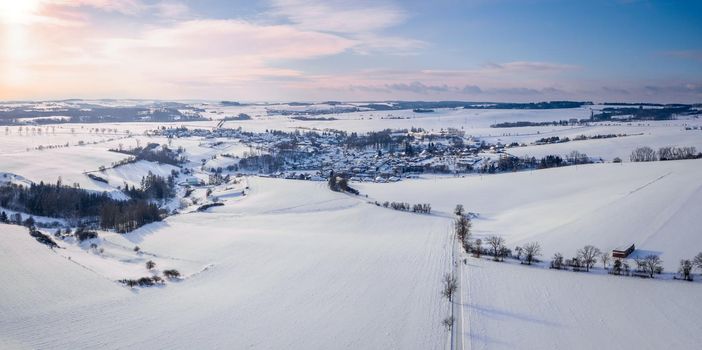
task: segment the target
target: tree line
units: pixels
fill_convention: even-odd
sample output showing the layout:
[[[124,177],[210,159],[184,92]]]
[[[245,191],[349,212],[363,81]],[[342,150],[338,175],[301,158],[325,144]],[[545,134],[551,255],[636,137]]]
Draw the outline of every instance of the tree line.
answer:
[[[476,170],[483,173],[492,173],[514,171],[529,169],[544,169],[571,165],[588,164],[593,162],[587,154],[576,151],[571,151],[565,158],[558,155],[547,155],[539,159],[532,157],[520,157],[504,154],[495,162],[485,162],[482,167]]]
[[[134,199],[161,199],[172,198],[175,194],[176,179],[178,174],[174,169],[168,177],[164,177],[154,174],[150,170],[146,176],[142,177],[140,184],[140,188],[136,188],[133,184],[131,187],[125,182],[123,192]]]
[[[653,278],[658,274],[662,274],[664,270],[662,265],[663,261],[658,254],[649,254],[631,259],[635,265],[630,264],[629,259],[616,258],[592,245],[586,245],[582,248],[577,250],[575,255],[571,258],[566,258],[559,252],[554,254],[549,264],[551,269],[589,272],[598,262],[602,262],[602,268],[608,270],[608,274]],[[524,245],[515,247],[514,251],[508,249],[504,238],[497,235],[488,236],[485,240],[477,239],[473,240],[471,230],[472,224],[469,218],[465,213],[462,205],[457,205],[453,213],[457,216],[454,222],[454,232],[465,252],[470,253],[475,257],[479,258],[483,255],[492,256],[492,261],[502,261],[506,258],[512,258],[518,260],[522,264],[529,265],[540,262],[539,258],[542,254],[540,242],[531,242]],[[672,278],[693,281],[693,269],[697,268],[702,271],[702,251],[693,258],[680,260],[678,275]]]
[[[71,187],[63,185],[60,180],[55,184],[38,183],[25,186],[10,183],[0,186],[0,206],[16,211],[23,212],[33,215],[53,217],[67,219],[77,223],[96,224],[103,229],[113,229],[119,232],[127,232],[149,223],[161,220],[163,214],[157,206],[145,199],[133,199],[121,201],[112,198],[106,192],[100,193],[86,191],[76,186]],[[0,213],[0,218],[7,216]]]
[[[382,203],[376,201],[373,203],[377,206],[381,206],[385,208],[389,208],[394,210],[405,211],[410,211],[416,213],[431,214],[431,205],[428,203],[420,203],[412,205],[410,203],[402,202],[392,202],[386,201]]]
[[[630,155],[630,160],[633,162],[642,162],[674,160],[695,159],[702,158],[702,153],[698,152],[695,147],[661,147],[656,151],[649,147],[645,146],[634,149]]]
[[[131,149],[124,149],[120,148],[116,149],[110,149],[110,151],[134,156],[134,160],[143,160],[179,166],[187,161],[187,158],[182,154],[186,151],[181,147],[174,150],[169,148],[167,145],[160,145],[156,143],[150,143],[144,147],[139,146]]]

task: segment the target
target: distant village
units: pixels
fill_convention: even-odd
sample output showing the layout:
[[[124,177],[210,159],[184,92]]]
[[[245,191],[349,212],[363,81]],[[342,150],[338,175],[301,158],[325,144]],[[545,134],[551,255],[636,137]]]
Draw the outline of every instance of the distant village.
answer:
[[[203,170],[214,173],[231,172],[283,178],[321,181],[326,179],[331,171],[352,181],[375,182],[392,182],[425,174],[459,174],[475,172],[490,173],[576,164],[592,162],[586,155],[578,153],[572,157],[549,156],[543,159],[514,157],[508,154],[507,148],[527,146],[515,143],[507,145],[501,143],[491,144],[466,135],[463,130],[452,128],[430,131],[420,128],[389,130],[360,134],[328,129],[286,132],[269,130],[261,133],[247,132],[240,129],[217,128],[213,129],[193,129],[181,127],[157,129],[149,134],[171,138],[199,137],[207,140],[212,148],[235,139],[250,149],[242,155],[220,153],[220,157],[230,158],[232,162],[218,162],[216,167],[206,167],[207,160],[203,160]]]

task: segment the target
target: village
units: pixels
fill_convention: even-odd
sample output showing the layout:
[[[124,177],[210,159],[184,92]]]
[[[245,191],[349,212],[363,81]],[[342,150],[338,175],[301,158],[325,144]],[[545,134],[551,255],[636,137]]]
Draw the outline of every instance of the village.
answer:
[[[394,182],[427,174],[457,175],[476,172],[481,173],[491,173],[593,162],[582,153],[575,159],[550,156],[543,159],[514,157],[507,152],[509,148],[527,146],[515,143],[507,145],[501,143],[491,144],[471,136],[466,136],[464,131],[452,128],[430,131],[418,128],[373,132],[361,135],[332,129],[285,132],[281,131],[249,132],[238,129],[217,128],[213,129],[192,129],[180,127],[159,129],[147,133],[153,136],[161,136],[169,138],[203,138],[202,146],[216,148],[220,145],[237,142],[249,149],[241,154],[222,152],[209,159],[202,159],[201,170],[213,173],[255,174],[260,176],[292,179],[325,181],[331,171],[357,182]]]

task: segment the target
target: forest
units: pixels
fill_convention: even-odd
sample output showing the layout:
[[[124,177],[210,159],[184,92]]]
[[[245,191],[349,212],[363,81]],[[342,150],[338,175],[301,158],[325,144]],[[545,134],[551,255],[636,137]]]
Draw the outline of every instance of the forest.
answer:
[[[106,193],[89,192],[78,187],[64,186],[59,179],[56,184],[46,184],[42,182],[28,186],[13,184],[7,184],[0,186],[0,207],[37,216],[43,216],[66,219],[77,224],[83,224],[97,226],[103,229],[113,229],[119,232],[128,232],[149,223],[161,220],[165,215],[156,204],[147,199],[149,196],[145,194],[140,194],[139,198],[122,201],[114,199]],[[134,191],[148,193],[147,191],[134,189]]]

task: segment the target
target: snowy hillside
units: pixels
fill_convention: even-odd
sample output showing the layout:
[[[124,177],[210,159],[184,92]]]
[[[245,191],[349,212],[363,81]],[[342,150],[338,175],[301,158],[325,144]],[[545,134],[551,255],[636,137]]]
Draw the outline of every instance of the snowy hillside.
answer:
[[[143,251],[169,258],[176,267],[179,261],[198,261],[211,267],[178,283],[170,283],[164,287],[131,291],[101,275],[81,267],[38,244],[19,227],[2,226],[8,237],[3,240],[0,262],[4,274],[21,283],[20,288],[3,288],[2,315],[0,331],[3,344],[27,347],[90,348],[98,341],[109,348],[138,347],[161,348],[225,347],[282,348],[391,348],[414,349],[442,348],[447,338],[439,322],[447,311],[447,304],[440,299],[439,279],[450,268],[445,252],[451,245],[446,222],[443,218],[422,216],[377,209],[353,198],[331,192],[318,183],[260,179],[252,181],[250,198],[208,213],[187,214],[148,226],[124,236],[106,238],[117,244],[139,245]]]
[[[698,322],[702,307],[702,298],[699,284],[653,281],[638,279],[624,279],[610,276],[541,269],[474,259],[470,259],[468,264],[463,269],[465,289],[460,301],[462,305],[461,312],[457,317],[462,317],[465,325],[462,333],[464,349],[598,349],[696,349],[702,341]]]
[[[702,250],[702,237],[696,222],[702,209],[702,160],[646,163],[598,164],[495,175],[473,176],[435,180],[415,180],[389,184],[358,184],[357,188],[376,201],[428,202],[438,211],[450,213],[456,204],[463,204],[467,211],[478,213],[478,217],[474,222],[474,231],[477,237],[498,234],[506,238],[508,245],[515,246],[535,240],[541,242],[546,258],[557,252],[569,255],[588,243],[609,251],[620,245],[635,243],[638,249],[660,253],[666,269],[675,270],[680,259],[690,258]]]
[[[97,192],[107,191],[114,202],[102,208],[111,215],[138,199],[155,207],[155,219],[130,232],[121,233],[113,226],[99,226],[103,211],[95,211],[80,224],[75,217],[32,216],[39,229],[59,245],[53,249],[39,243],[23,226],[0,224],[0,271],[10,283],[0,289],[0,348],[40,349],[139,348],[170,349],[214,348],[291,349],[428,349],[657,348],[695,349],[702,339],[695,326],[702,312],[700,270],[694,269],[694,283],[674,280],[680,259],[690,259],[702,250],[698,216],[702,211],[702,159],[632,163],[628,156],[635,147],[690,146],[702,150],[701,121],[693,117],[669,121],[632,123],[613,122],[556,126],[549,122],[588,117],[590,109],[518,110],[439,109],[429,114],[403,110],[322,114],[329,119],[298,119],[266,110],[280,105],[225,106],[202,102],[204,121],[103,124],[108,132],[94,124],[62,124],[32,131],[11,125],[0,138],[0,184],[57,183]],[[635,243],[634,257],[658,253],[665,271],[654,279],[607,275],[601,264],[588,273],[550,270],[547,263],[557,251],[570,258],[587,243],[604,250]],[[452,229],[456,204],[471,213],[473,238],[503,237],[509,249],[535,241],[541,243],[541,263],[528,267],[511,258],[501,263],[460,253]],[[421,166],[497,160],[508,155],[540,157],[569,154],[572,150],[586,153],[599,162],[542,169],[538,166],[484,173],[472,168],[425,168]],[[357,149],[339,134],[386,130],[394,138],[416,135],[414,155],[400,142],[384,148],[376,139]],[[348,182],[361,195],[331,191],[327,183],[330,170],[343,171],[342,165],[355,172]],[[147,148],[159,151],[169,148],[186,159],[165,163],[159,159],[125,160]],[[171,190],[165,197],[150,197],[140,181],[150,172],[163,181],[157,183]],[[415,213],[382,207],[382,201],[431,205],[431,213]],[[459,280],[453,304],[442,296],[442,277],[451,271]],[[17,207],[18,198],[6,194],[3,208],[12,223],[18,213],[26,220],[30,214]],[[98,235],[79,242],[75,233],[79,225],[86,225]],[[537,126],[494,128],[492,124],[524,121],[546,124]],[[165,281],[152,286],[130,286],[128,282],[156,277]],[[255,168],[256,162],[271,164],[276,160],[285,170]],[[569,142],[541,144],[540,138],[569,137]],[[250,113],[250,120],[221,120],[239,113]],[[273,159],[276,148],[292,154],[289,159]],[[448,330],[441,322],[454,315],[454,330]],[[166,270],[177,270],[181,277],[167,278]],[[35,201],[32,210],[43,209],[44,201]],[[137,188],[123,192],[124,183]],[[624,163],[611,163],[618,156]],[[248,168],[240,160],[248,157]]]

